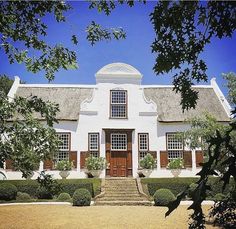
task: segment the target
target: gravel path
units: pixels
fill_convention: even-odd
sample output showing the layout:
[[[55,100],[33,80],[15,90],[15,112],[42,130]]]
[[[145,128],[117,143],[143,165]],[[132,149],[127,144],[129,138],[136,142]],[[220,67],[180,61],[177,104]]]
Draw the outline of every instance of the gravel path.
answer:
[[[140,228],[183,229],[188,227],[188,214],[192,212],[187,210],[187,206],[180,206],[177,211],[173,212],[169,217],[165,218],[164,215],[167,210],[165,207],[125,206],[114,207],[108,206],[76,207],[65,205],[29,205],[21,206],[2,206],[0,209],[0,228],[9,229],[13,228],[18,229],[25,228],[23,229],[35,228],[41,229],[62,228],[70,229],[77,228],[82,229],[87,228],[91,229],[96,228],[110,228],[114,229],[119,228],[124,229],[131,228],[133,229]],[[206,213],[210,207],[205,205],[203,208]],[[208,225],[207,225],[207,228],[214,228]]]

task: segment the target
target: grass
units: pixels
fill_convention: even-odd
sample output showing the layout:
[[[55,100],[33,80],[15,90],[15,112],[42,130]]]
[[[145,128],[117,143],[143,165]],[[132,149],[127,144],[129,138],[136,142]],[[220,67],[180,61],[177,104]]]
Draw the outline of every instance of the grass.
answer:
[[[30,205],[26,206],[0,206],[0,228],[16,229],[21,228],[27,229],[30,228],[46,228],[50,229],[61,228],[78,228],[82,229],[87,228],[132,228],[138,229],[139,228],[158,228],[165,229],[169,228],[174,229],[187,228],[188,224],[188,216],[192,212],[187,210],[187,206],[179,206],[177,210],[172,213],[169,217],[165,218],[164,215],[167,210],[167,207],[156,207],[134,206],[121,206],[117,207],[103,206],[81,207],[75,207],[64,205]],[[203,206],[204,213],[207,213],[210,207],[208,206]],[[210,225],[207,225],[207,228],[214,228]]]

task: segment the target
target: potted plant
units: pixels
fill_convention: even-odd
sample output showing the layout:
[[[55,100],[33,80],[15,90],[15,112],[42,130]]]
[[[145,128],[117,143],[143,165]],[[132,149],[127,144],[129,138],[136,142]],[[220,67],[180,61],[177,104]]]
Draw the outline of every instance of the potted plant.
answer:
[[[181,172],[181,170],[183,167],[184,162],[182,158],[177,158],[175,159],[171,159],[169,163],[168,164],[167,168],[169,168],[174,177],[178,177]]]
[[[56,169],[60,171],[59,174],[62,178],[62,179],[66,179],[69,176],[70,172],[70,171],[73,167],[73,163],[71,160],[71,162],[68,160],[61,160],[63,161],[58,161],[56,165]]]
[[[99,177],[101,173],[102,170],[106,168],[106,159],[102,157],[95,157],[91,156],[87,158],[86,157],[85,165],[88,171],[88,173],[92,174],[94,178],[95,177]]]
[[[150,153],[146,153],[148,154],[141,160],[140,160],[139,164],[142,169],[141,171],[142,173],[145,177],[149,177],[155,166],[156,162],[156,161]]]

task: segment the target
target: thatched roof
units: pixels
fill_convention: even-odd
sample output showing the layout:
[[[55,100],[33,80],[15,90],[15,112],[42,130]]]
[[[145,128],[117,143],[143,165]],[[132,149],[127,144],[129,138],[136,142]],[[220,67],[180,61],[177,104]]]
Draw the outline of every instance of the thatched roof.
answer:
[[[46,101],[50,101],[59,104],[59,106],[60,112],[58,112],[56,118],[59,120],[78,120],[79,118],[80,106],[83,101],[92,97],[93,88],[88,88],[66,87],[27,87],[23,86],[25,87],[19,87],[16,92],[16,96],[27,97],[31,96],[31,95],[39,97]],[[37,118],[41,118],[38,115],[37,116]]]
[[[180,103],[181,97],[179,93],[177,94],[174,92],[172,87],[159,87],[155,88],[144,88],[145,97],[149,100],[151,99],[155,104],[156,102],[158,117],[159,122],[181,122],[193,117],[201,115],[207,112],[211,114],[216,117],[217,121],[228,121],[230,120],[224,108],[216,94],[213,88],[195,88],[194,90],[198,91],[199,98],[197,102],[197,106],[196,109],[192,109],[183,113],[182,114],[182,109]]]

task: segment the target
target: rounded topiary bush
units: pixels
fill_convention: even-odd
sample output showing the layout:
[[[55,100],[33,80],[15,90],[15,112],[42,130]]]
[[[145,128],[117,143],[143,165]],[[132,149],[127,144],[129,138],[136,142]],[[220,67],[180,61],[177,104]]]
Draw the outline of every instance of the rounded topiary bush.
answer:
[[[16,200],[21,201],[28,200],[32,199],[28,193],[21,192],[17,192]]]
[[[197,188],[198,184],[194,183],[191,183],[189,187],[188,193],[188,197],[193,198],[195,189]]]
[[[86,189],[80,188],[82,189],[78,189],[74,192],[73,197],[73,206],[90,206],[91,200],[91,196],[90,192]]]
[[[214,197],[213,199],[216,203],[217,202],[224,200],[226,197],[225,195],[221,193],[217,193]]]
[[[16,199],[17,191],[17,189],[15,185],[8,183],[4,183],[0,185],[0,200],[12,200]]]
[[[160,189],[156,191],[153,197],[154,198],[155,206],[167,206],[169,202],[175,200],[175,197],[173,193],[168,189]]]
[[[43,187],[39,187],[37,190],[36,194],[39,200],[40,199],[52,199],[53,197],[53,195],[44,188]]]
[[[60,201],[70,201],[71,200],[71,196],[67,193],[62,193],[58,196],[57,200]]]

